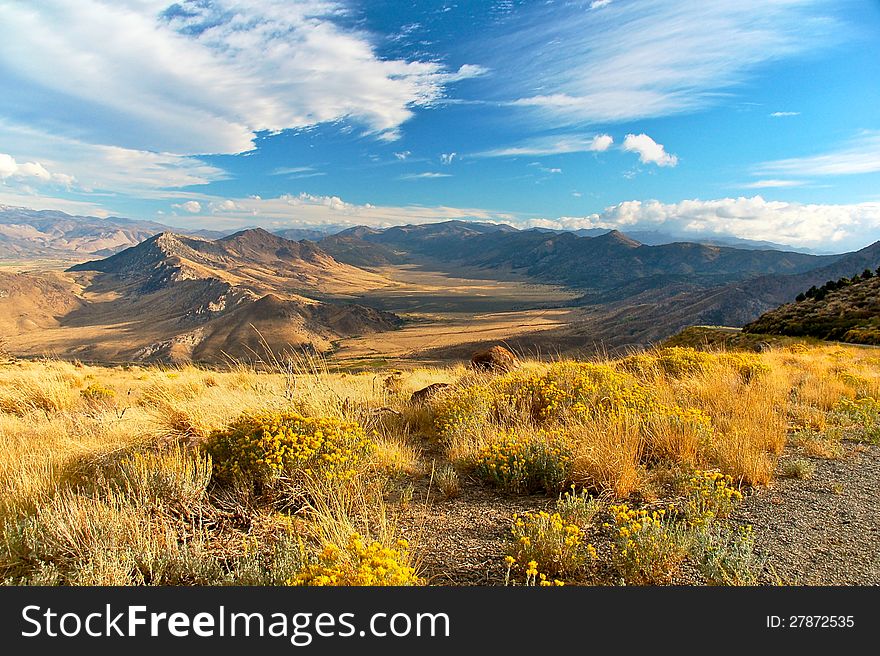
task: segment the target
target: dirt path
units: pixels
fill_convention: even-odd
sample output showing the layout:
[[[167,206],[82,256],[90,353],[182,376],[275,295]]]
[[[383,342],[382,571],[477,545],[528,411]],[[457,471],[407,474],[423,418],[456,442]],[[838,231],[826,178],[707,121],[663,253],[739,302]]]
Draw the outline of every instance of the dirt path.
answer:
[[[776,479],[771,487],[746,497],[732,516],[733,521],[751,524],[756,536],[756,548],[768,558],[762,582],[770,584],[779,582],[790,585],[880,585],[880,447],[843,442],[844,456],[838,460],[809,459],[815,466],[815,473],[810,479],[787,479],[781,477],[785,461],[801,456],[791,449],[781,458]]]

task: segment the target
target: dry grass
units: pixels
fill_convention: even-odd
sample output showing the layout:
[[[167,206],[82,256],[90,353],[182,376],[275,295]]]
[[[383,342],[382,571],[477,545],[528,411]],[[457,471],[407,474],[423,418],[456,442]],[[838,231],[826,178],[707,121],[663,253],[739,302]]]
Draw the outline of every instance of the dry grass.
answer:
[[[664,472],[716,468],[742,485],[768,484],[788,438],[808,457],[839,458],[840,444],[835,412],[841,400],[880,397],[880,359],[870,350],[852,347],[783,348],[736,358],[678,352],[645,353],[636,371],[631,362],[611,361],[595,364],[527,362],[521,370],[507,375],[475,374],[460,366],[359,373],[336,372],[316,356],[268,363],[262,371],[240,365],[211,371],[196,368],[100,367],[49,361],[0,364],[0,578],[10,582],[94,584],[196,583],[284,583],[328,543],[343,549],[354,533],[392,550],[400,537],[389,492],[429,480],[448,499],[466,503],[461,475],[473,470],[478,454],[502,436],[515,434],[522,443],[546,442],[568,484],[621,499],[637,492],[650,497]],[[352,480],[307,482],[306,487],[270,497],[250,483],[221,485],[212,479],[212,464],[198,449],[205,437],[245,413],[282,411],[360,423],[373,447]],[[411,393],[437,381],[454,385],[421,404],[410,404]],[[99,397],[81,391],[103,389]]]

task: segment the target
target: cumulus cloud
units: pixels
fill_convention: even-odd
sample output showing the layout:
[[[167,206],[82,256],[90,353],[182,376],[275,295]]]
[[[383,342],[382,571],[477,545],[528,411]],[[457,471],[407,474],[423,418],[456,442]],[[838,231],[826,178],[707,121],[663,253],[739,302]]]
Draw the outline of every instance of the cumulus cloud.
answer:
[[[172,205],[173,208],[185,211],[192,214],[196,214],[201,213],[202,209],[201,204],[197,201],[187,201],[180,204],[176,204]]]
[[[498,98],[539,113],[543,124],[558,126],[619,122],[699,110],[717,103],[723,91],[740,85],[763,63],[797,55],[821,47],[845,33],[822,0],[715,0],[706,3],[689,0],[645,0],[611,4],[602,1],[590,3],[592,9],[606,8],[601,11],[583,11],[583,3],[535,3],[491,52],[486,64],[493,70],[492,82]]]
[[[368,203],[359,204],[348,202],[337,196],[302,193],[296,195],[286,194],[271,198],[253,196],[232,199],[214,198],[207,199],[210,208],[227,203],[234,204],[236,208],[213,214],[212,225],[230,229],[259,225],[269,229],[294,225],[319,228],[327,226],[342,227],[365,225],[376,227],[387,227],[395,225],[437,222],[455,219],[513,224],[517,220],[516,216],[509,213],[478,208],[463,208],[440,206],[405,205],[397,206],[385,206]],[[177,222],[188,227],[205,227],[202,218],[180,217]]]
[[[524,142],[519,145],[476,153],[474,157],[538,156],[582,152],[604,152],[614,143],[613,137],[605,134],[591,136],[571,135],[561,135],[531,139]]]
[[[0,112],[22,119],[21,106],[36,125],[71,125],[80,140],[132,149],[182,154],[237,153],[251,150],[257,131],[272,133],[343,119],[354,121],[376,136],[393,141],[415,107],[428,107],[443,97],[447,85],[484,73],[480,66],[465,65],[454,71],[435,61],[383,60],[374,49],[371,35],[343,25],[344,3],[331,0],[265,0],[258,3],[233,0],[184,1],[177,4],[156,0],[48,0],[38,3],[4,3],[0,32],[0,59],[16,71],[16,82],[0,96]]]
[[[8,154],[0,153],[0,180],[15,179],[34,182],[53,182],[69,188],[75,181],[75,177],[62,173],[50,173],[43,164],[33,161],[18,163],[15,158]]]
[[[643,133],[638,135],[631,134],[627,134],[624,140],[622,147],[624,151],[637,153],[641,162],[645,164],[654,164],[661,167],[672,167],[676,166],[678,161],[677,156],[666,152],[664,146],[656,142],[649,136]]]
[[[747,239],[768,241],[802,247],[828,248],[831,244],[838,250],[861,248],[871,241],[880,239],[880,203],[844,204],[807,204],[766,200],[760,196],[708,200],[685,200],[678,203],[666,204],[656,201],[626,201],[585,217],[566,217],[528,221],[530,225],[570,230],[582,228],[604,228],[626,230],[661,230],[680,237],[732,236]]]

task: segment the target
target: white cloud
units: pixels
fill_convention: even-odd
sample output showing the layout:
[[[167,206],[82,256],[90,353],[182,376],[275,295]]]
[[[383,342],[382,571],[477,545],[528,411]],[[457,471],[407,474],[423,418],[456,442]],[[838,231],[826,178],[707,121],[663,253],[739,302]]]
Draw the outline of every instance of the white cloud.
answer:
[[[769,116],[774,118],[791,117],[800,115],[800,112],[788,111],[779,111],[775,112],[772,112]]]
[[[677,156],[666,152],[664,146],[656,142],[649,136],[643,133],[638,135],[631,134],[627,134],[622,145],[624,151],[637,153],[641,162],[645,164],[654,164],[661,167],[672,167],[676,166],[678,161]]]
[[[796,158],[782,159],[763,163],[757,167],[756,172],[760,174],[781,174],[797,176],[829,176],[874,173],[880,171],[880,132],[872,131],[864,133],[858,137],[849,141],[845,146],[835,151],[821,154]]]
[[[75,182],[74,177],[63,173],[50,173],[43,164],[33,161],[18,163],[15,158],[8,154],[0,153],[0,181],[11,179],[33,182],[53,182],[63,186],[68,187]]]
[[[613,143],[613,138],[607,133],[588,137],[577,135],[561,135],[531,139],[524,142],[520,145],[481,152],[474,155],[476,157],[538,156],[582,152],[605,152]]]
[[[613,0],[593,0],[588,7],[592,10],[600,9],[608,6],[612,4]]]
[[[325,176],[327,172],[319,171],[309,166],[303,166],[299,167],[281,167],[274,169],[271,173],[271,175],[278,175],[285,176],[289,179],[298,179]]]
[[[395,152],[393,153],[396,159],[402,161],[406,160],[411,154],[411,151],[405,150],[407,151]]]
[[[459,208],[443,206],[382,206],[369,203],[359,204],[347,202],[336,196],[324,196],[301,193],[297,195],[283,195],[273,198],[250,197],[229,199],[211,198],[207,207],[217,207],[227,203],[234,204],[236,208],[206,216],[179,217],[177,222],[188,227],[205,227],[208,217],[211,226],[231,229],[254,225],[276,228],[292,225],[308,227],[365,225],[377,227],[386,227],[414,223],[428,223],[454,219],[514,223],[518,217],[509,213],[477,208]]]
[[[451,174],[436,172],[425,172],[421,173],[406,174],[399,177],[400,180],[410,180],[429,179],[444,178],[451,177]]]
[[[582,3],[559,3],[534,5],[497,45],[486,62],[493,71],[491,80],[495,97],[539,113],[544,125],[564,126],[619,122],[699,110],[717,103],[725,91],[742,83],[762,64],[823,47],[832,40],[844,38],[845,30],[829,14],[829,4],[821,0],[715,0],[706,3],[689,0],[645,0],[616,3],[604,11],[584,11]]]
[[[21,117],[18,108],[27,100],[28,116],[37,125],[68,125],[76,138],[90,143],[180,154],[239,153],[253,149],[256,131],[276,132],[347,118],[364,126],[368,132],[384,139],[395,139],[414,107],[428,106],[442,98],[447,85],[485,73],[483,68],[469,64],[452,71],[433,61],[383,60],[376,54],[369,33],[341,26],[345,4],[331,0],[241,2],[236,0],[171,4],[166,0],[47,0],[36,3],[4,2],[0,30],[0,59],[16,72],[16,85],[0,97],[0,112]]]
[[[441,165],[448,165],[452,164],[452,163],[455,158],[457,154],[455,151],[450,153],[444,153],[440,155]]]
[[[79,191],[107,192],[145,197],[171,197],[185,192],[169,192],[166,190],[195,185],[202,185],[227,178],[225,172],[194,157],[129,149],[113,146],[89,144],[78,140],[19,125],[8,123],[0,119],[0,142],[20,159],[30,159],[52,173],[52,182],[68,187],[75,185]]]
[[[795,180],[769,179],[765,179],[741,185],[743,188],[752,189],[775,188],[793,187],[802,186],[805,184],[803,181]]]
[[[869,203],[842,205],[798,203],[766,200],[760,196],[709,200],[696,199],[667,204],[654,200],[644,202],[636,200],[623,202],[607,208],[602,212],[583,217],[565,217],[527,222],[531,225],[571,230],[581,228],[613,228],[623,230],[660,230],[682,237],[730,236],[755,240],[762,240],[803,247],[828,248],[831,244],[838,250],[861,248],[871,241],[880,239],[880,203]]]
[[[187,201],[181,204],[176,204],[172,205],[173,208],[182,210],[189,213],[194,214],[201,213],[202,209],[201,204],[197,201]]]

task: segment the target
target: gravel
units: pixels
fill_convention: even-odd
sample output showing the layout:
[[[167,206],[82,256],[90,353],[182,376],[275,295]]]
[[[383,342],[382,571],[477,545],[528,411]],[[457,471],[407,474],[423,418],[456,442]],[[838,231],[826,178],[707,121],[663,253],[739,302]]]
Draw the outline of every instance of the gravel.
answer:
[[[756,539],[756,550],[768,558],[761,582],[767,584],[804,585],[880,585],[880,447],[844,442],[842,458],[834,460],[807,458],[816,466],[813,475],[807,479],[782,478],[786,462],[805,457],[790,447],[780,460],[776,478],[771,486],[746,497],[731,516],[731,521],[752,524]]]

